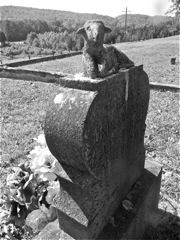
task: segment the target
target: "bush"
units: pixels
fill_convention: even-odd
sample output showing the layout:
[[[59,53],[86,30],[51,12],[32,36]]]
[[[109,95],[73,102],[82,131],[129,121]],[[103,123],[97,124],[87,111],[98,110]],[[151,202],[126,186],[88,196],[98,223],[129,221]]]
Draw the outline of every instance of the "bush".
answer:
[[[66,31],[62,33],[48,32],[43,33],[45,34],[38,34],[31,32],[33,33],[28,34],[28,36],[26,42],[27,42],[29,47],[37,47],[45,49],[60,50],[67,50],[69,51],[74,50],[78,50],[82,49],[84,43],[82,38],[76,38],[76,37],[75,33],[70,34]]]
[[[27,44],[31,46],[32,45],[34,40],[37,39],[38,39],[38,37],[36,33],[34,32],[32,32],[27,35],[27,39],[26,40]]]
[[[23,52],[23,48],[22,48],[19,46],[11,45],[13,46],[7,47],[5,48],[3,52],[3,53],[5,56],[9,56],[13,57],[13,56],[22,54]]]

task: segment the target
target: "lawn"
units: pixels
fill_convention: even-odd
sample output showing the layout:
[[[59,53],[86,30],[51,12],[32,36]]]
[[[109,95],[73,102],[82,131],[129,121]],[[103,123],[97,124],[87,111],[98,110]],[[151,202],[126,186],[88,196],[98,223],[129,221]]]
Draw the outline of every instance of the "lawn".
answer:
[[[159,207],[162,211],[158,218],[157,222],[160,223],[159,227],[152,230],[148,239],[167,239],[171,240],[178,239],[178,228],[180,225],[179,219],[174,216],[180,215],[180,188],[179,184],[180,178],[180,141],[179,93],[176,93],[151,90],[149,109],[146,123],[147,127],[145,138],[146,153],[147,157],[161,163],[163,167],[163,172]],[[54,96],[58,93],[59,86],[55,84],[51,84],[36,82],[31,82],[9,79],[1,79],[1,152],[2,158],[0,164],[0,187],[2,194],[5,184],[5,178],[10,171],[12,166],[17,166],[18,163],[28,161],[27,155],[34,145],[33,138],[37,136],[42,132],[44,119],[49,97]],[[148,73],[150,81],[178,84],[179,70],[179,62],[175,65],[170,64],[170,57],[176,57],[178,62],[178,42],[179,36],[138,42],[118,44],[117,47],[125,52],[138,65],[143,63],[145,71]],[[82,72],[81,55],[64,59],[25,66],[23,68],[73,73]]]
[[[158,82],[174,84],[179,84],[179,64],[171,65],[170,62],[171,57],[176,57],[176,61],[178,62],[179,55],[179,36],[174,36],[172,37],[157,39],[153,39],[144,41],[124,43],[116,44],[116,47],[126,53],[135,63],[135,65],[143,64],[144,68],[152,82]],[[82,72],[82,64],[81,55],[77,56],[72,57],[65,59],[61,59],[53,61],[23,66],[24,69],[35,69],[45,71],[51,71],[69,73],[76,74],[74,73]]]

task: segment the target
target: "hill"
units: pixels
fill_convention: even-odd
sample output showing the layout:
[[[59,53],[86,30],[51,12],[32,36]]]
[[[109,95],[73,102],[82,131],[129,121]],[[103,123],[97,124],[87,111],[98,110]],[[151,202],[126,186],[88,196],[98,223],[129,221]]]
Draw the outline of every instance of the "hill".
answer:
[[[0,9],[0,19],[2,20],[6,20],[17,21],[30,19],[33,20],[51,21],[58,20],[73,20],[73,19],[81,22],[85,22],[87,20],[95,19],[99,19],[111,25],[114,21],[118,21],[121,25],[123,25],[125,20],[125,15],[121,15],[115,18],[109,16],[96,14],[70,12],[70,11],[53,10],[45,9],[41,9],[25,7],[13,6],[1,6]],[[158,24],[162,22],[166,22],[172,19],[172,17],[164,16],[152,16],[137,14],[128,14],[128,25],[134,25],[138,26],[154,24]]]
[[[80,21],[84,21],[94,19],[99,19],[105,22],[111,22],[115,19],[113,17],[95,14],[83,13],[78,13],[67,11],[56,10],[42,9],[14,6],[3,6],[1,7],[0,8],[0,19],[3,20],[10,20],[12,21],[29,19],[34,20],[50,21],[59,20],[66,20],[71,19],[69,20],[75,19]]]
[[[156,25],[160,23],[164,23],[169,21],[172,20],[172,17],[164,16],[152,16],[137,14],[128,14],[127,23],[128,26],[133,25],[137,26],[136,27],[140,26],[149,25]],[[116,16],[116,21],[118,21],[120,25],[124,25],[125,19],[125,15],[121,15],[117,17]]]
[[[35,32],[38,34],[40,33],[51,32],[59,33],[67,35],[67,34],[75,34],[76,30],[83,25],[85,21],[93,19],[97,19],[101,20],[108,26],[112,29],[112,33],[107,36],[106,37],[105,43],[112,43],[124,41],[137,41],[143,39],[155,38],[160,37],[165,37],[173,35],[178,34],[179,30],[179,23],[176,23],[172,17],[162,16],[152,16],[136,14],[128,14],[128,31],[125,35],[124,29],[125,15],[121,15],[115,18],[109,16],[96,14],[70,12],[68,11],[54,10],[31,8],[26,7],[10,6],[2,6],[0,9],[0,31],[4,32],[8,41],[22,41],[26,40],[27,36],[30,32]]]

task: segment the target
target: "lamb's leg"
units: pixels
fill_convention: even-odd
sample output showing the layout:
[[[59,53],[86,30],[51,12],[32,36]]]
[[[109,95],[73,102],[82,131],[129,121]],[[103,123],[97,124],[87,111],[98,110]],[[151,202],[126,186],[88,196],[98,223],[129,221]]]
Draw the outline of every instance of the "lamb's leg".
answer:
[[[84,54],[83,56],[83,60],[84,76],[87,77],[91,78],[93,79],[98,77],[98,65],[94,60],[89,54]]]
[[[119,65],[117,57],[112,50],[108,52],[107,51],[105,58],[104,56],[104,61],[99,72],[100,72],[100,77],[103,77],[111,75],[117,73],[119,69]],[[108,50],[110,50],[109,48]]]

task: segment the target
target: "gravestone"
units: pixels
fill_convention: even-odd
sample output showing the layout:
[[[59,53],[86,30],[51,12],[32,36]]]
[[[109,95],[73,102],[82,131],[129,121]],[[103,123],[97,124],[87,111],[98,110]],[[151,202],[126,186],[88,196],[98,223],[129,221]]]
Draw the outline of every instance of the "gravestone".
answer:
[[[60,229],[62,230],[74,239],[96,239],[109,220],[114,214],[123,198],[124,198],[140,176],[143,175],[145,159],[144,141],[145,123],[148,108],[149,98],[149,82],[147,74],[143,70],[143,66],[138,66],[125,70],[121,70],[118,74],[112,75],[103,79],[78,79],[72,76],[67,79],[64,87],[60,87],[59,94],[52,98],[46,115],[45,124],[45,135],[48,146],[51,152],[58,160],[67,174],[59,177],[60,187],[60,193],[55,200],[56,204]]]

